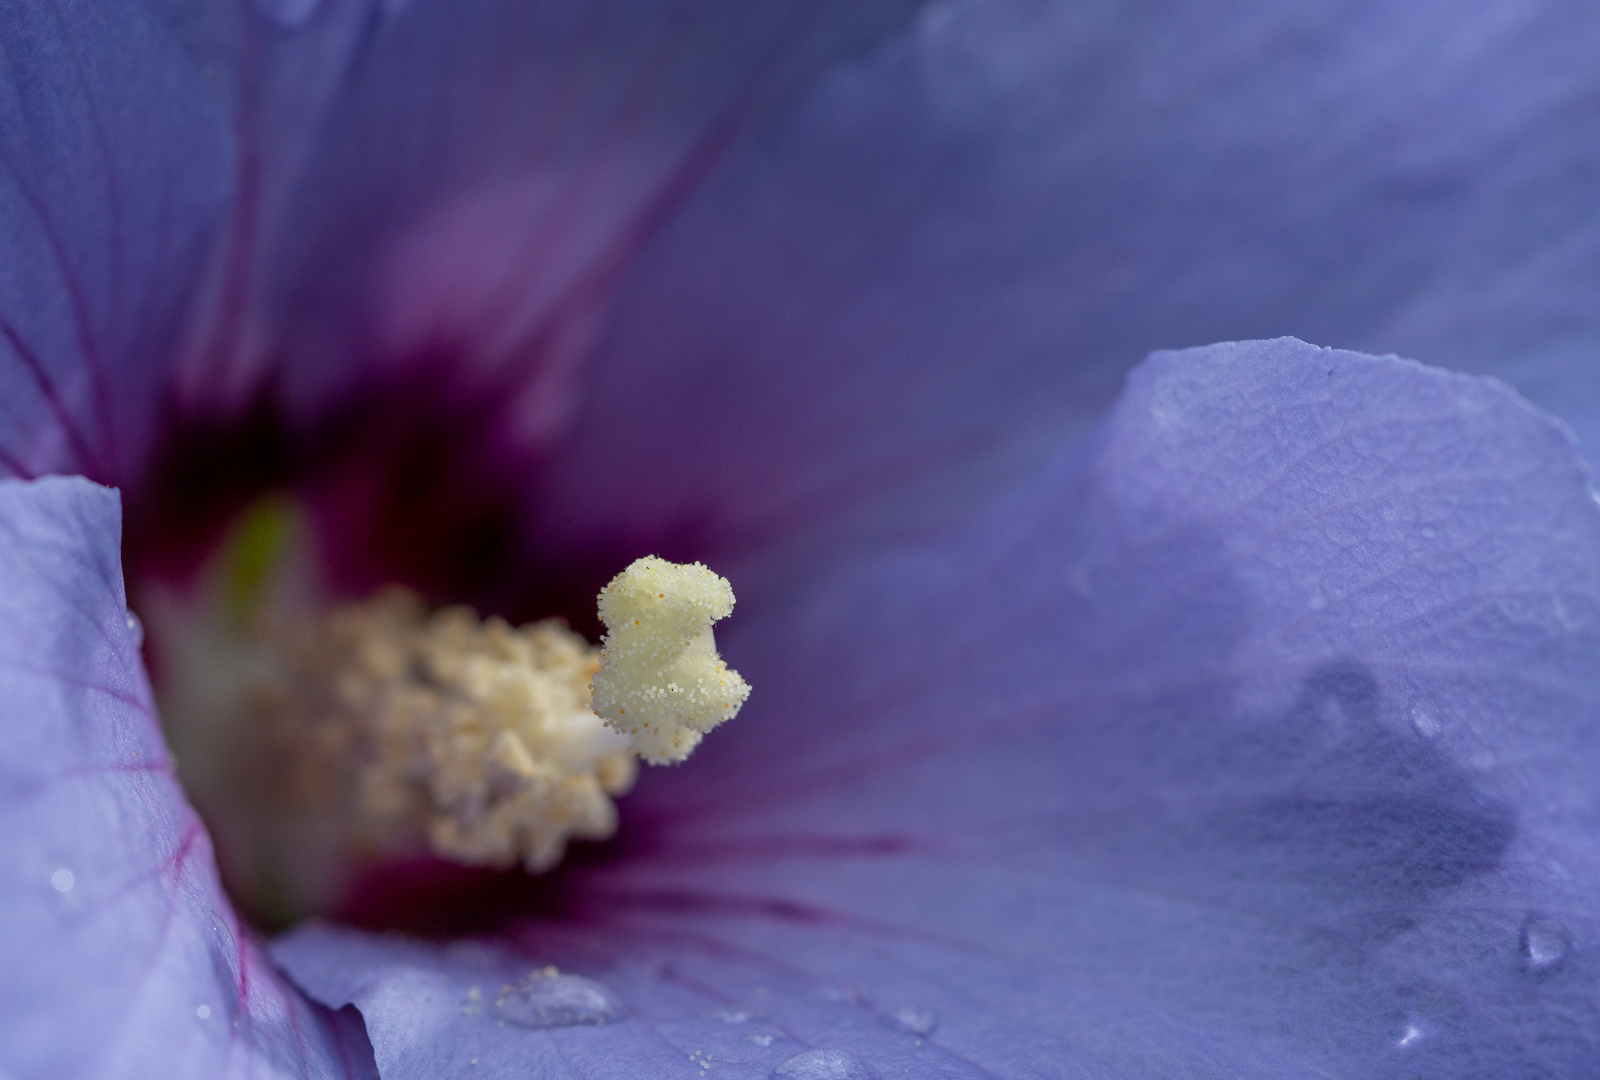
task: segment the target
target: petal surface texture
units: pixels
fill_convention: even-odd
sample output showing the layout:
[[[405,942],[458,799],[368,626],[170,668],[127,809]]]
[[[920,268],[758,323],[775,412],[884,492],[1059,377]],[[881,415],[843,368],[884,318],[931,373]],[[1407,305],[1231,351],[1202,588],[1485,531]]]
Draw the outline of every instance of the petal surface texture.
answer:
[[[231,191],[230,144],[223,114],[192,61],[141,4],[120,0],[47,3],[0,2],[0,476],[78,471],[113,483],[129,480],[154,433],[158,398],[186,300]]]
[[[1282,339],[1155,354],[1137,370],[1107,420],[959,535],[841,564],[732,619],[724,650],[758,688],[738,731],[707,745],[689,766],[652,775],[626,803],[622,858],[569,872],[563,917],[528,922],[500,945],[434,946],[312,926],[277,941],[274,954],[317,999],[363,1010],[384,1076],[699,1076],[766,1078],[775,1068],[878,1077],[1583,1077],[1600,1054],[1600,783],[1600,515],[1566,434],[1501,383]],[[619,1002],[606,1021],[531,1029],[493,1011],[544,964],[598,983]]]
[[[370,1052],[350,1016],[331,1017],[287,985],[234,915],[216,879],[209,839],[179,789],[157,725],[139,654],[140,633],[125,604],[119,554],[120,510],[116,493],[77,477],[0,481],[0,808],[7,826],[0,834],[0,910],[6,912],[0,947],[0,1073],[16,1078],[327,1078],[372,1076]]]
[[[895,487],[949,473],[925,512],[942,515],[1047,454],[1062,426],[1091,424],[1116,395],[1124,373],[1152,350],[1289,334],[1306,340],[1500,375],[1575,427],[1590,460],[1600,458],[1600,209],[1599,11],[1579,0],[1397,5],[1361,0],[1302,6],[1273,0],[1148,4],[970,0],[931,6],[910,32],[830,78],[774,137],[757,145],[687,207],[649,253],[595,364],[590,407],[544,488],[552,537],[659,525],[713,543],[782,537],[841,507],[875,515],[884,530],[922,526],[915,501],[872,501]]]
[[[208,337],[183,370],[183,393],[194,403],[229,401],[272,380],[296,410],[315,412],[360,378],[445,373],[454,390],[516,398],[510,405],[522,436],[537,442],[562,424],[606,301],[641,245],[771,109],[791,96],[798,81],[906,19],[913,0],[748,4],[719,0],[571,3],[309,0],[310,15],[289,27],[217,14],[219,5],[163,0],[196,48],[235,71],[234,105],[246,157],[260,168],[259,191],[242,186],[226,268],[253,308],[243,319],[230,313],[226,288],[207,296]]]

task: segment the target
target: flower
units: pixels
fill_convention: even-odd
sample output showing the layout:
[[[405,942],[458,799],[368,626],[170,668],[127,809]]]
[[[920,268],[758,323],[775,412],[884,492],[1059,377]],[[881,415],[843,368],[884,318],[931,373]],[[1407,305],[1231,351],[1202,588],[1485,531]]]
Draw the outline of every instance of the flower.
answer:
[[[16,1075],[1183,1076],[1583,1075],[1595,1055],[1600,526],[1587,472],[1561,427],[1496,381],[1298,343],[1284,333],[1504,375],[1566,420],[1592,453],[1596,257],[1594,16],[1576,5],[1385,6],[937,4],[825,74],[820,62],[888,26],[701,21],[643,3],[624,20],[581,9],[263,0],[260,8],[60,2],[0,8],[5,53],[0,200],[0,462],[19,478],[79,472],[128,490],[135,567],[159,563],[167,445],[193,455],[197,430],[245,432],[266,399],[286,476],[305,485],[348,580],[400,572],[439,592],[534,604],[512,562],[588,584],[589,561],[656,543],[720,564],[740,593],[721,648],[757,689],[745,716],[683,768],[651,777],[622,805],[629,831],[607,857],[560,872],[543,911],[486,940],[427,942],[314,923],[266,943],[234,917],[158,732],[119,564],[117,496],[76,476],[0,482],[0,811],[6,822],[1,1067]],[[1268,339],[1157,354],[1122,378],[1150,347]],[[571,126],[526,129],[555,100]],[[388,486],[407,460],[418,498]]]

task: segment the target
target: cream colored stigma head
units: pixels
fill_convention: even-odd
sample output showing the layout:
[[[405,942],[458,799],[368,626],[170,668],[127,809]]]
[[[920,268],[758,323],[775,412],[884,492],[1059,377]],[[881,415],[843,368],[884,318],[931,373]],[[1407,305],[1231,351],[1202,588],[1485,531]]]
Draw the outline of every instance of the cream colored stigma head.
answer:
[[[612,728],[631,737],[632,750],[652,765],[684,761],[706,733],[737,713],[750,694],[750,686],[719,658],[710,624],[731,614],[735,599],[729,582],[699,563],[680,565],[650,556],[635,561],[599,593],[599,616],[608,629],[601,646],[600,669],[593,679],[593,710]]]

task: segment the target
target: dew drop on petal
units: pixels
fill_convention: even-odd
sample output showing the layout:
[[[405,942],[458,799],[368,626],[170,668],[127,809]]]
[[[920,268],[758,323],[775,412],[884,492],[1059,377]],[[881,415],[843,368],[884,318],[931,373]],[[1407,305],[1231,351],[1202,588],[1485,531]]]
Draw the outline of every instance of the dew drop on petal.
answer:
[[[777,1066],[770,1076],[775,1080],[878,1080],[878,1072],[856,1055],[839,1049],[825,1048],[805,1051],[788,1058]]]
[[[51,885],[59,893],[65,894],[73,890],[75,884],[75,876],[71,870],[63,867],[54,871],[50,878]]]
[[[1564,926],[1554,919],[1545,916],[1531,915],[1524,921],[1520,935],[1520,946],[1528,972],[1541,972],[1553,969],[1562,962],[1570,948],[1570,938]]]
[[[214,909],[209,912],[209,938],[207,945],[215,978],[223,986],[241,986],[239,953],[236,940],[224,917]]]
[[[309,21],[320,6],[320,0],[253,0],[253,4],[260,14],[286,29],[297,29]]]
[[[744,1010],[728,1008],[720,1008],[701,1013],[704,1018],[720,1020],[724,1023],[733,1024],[745,1023],[753,1018],[753,1014]]]
[[[199,1019],[204,1020],[210,1018],[211,1012],[210,1005],[202,1004],[196,1008],[196,1015]]]
[[[1437,704],[1428,698],[1419,698],[1411,704],[1409,711],[1410,720],[1415,731],[1424,739],[1431,740],[1439,735],[1442,727]]]
[[[904,1006],[889,1014],[886,1019],[892,1027],[922,1037],[931,1036],[938,1026],[938,1017],[932,1010],[910,1006]]]
[[[550,969],[534,973],[503,989],[494,1002],[494,1012],[503,1020],[519,1026],[538,1029],[582,1025],[595,1025],[613,1022],[623,1015],[622,1003],[608,989],[596,981],[580,976],[561,974]]]

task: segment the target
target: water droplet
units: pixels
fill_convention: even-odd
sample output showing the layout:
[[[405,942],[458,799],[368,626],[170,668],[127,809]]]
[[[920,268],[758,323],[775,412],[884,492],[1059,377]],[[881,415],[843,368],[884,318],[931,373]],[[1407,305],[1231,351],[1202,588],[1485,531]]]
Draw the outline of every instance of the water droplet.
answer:
[[[878,1074],[870,1065],[855,1055],[839,1049],[813,1049],[795,1055],[783,1061],[772,1072],[771,1077],[783,1080],[878,1080]]]
[[[1422,738],[1430,740],[1436,737],[1442,729],[1437,703],[1428,698],[1419,698],[1411,704],[1409,711],[1410,720],[1414,729]]]
[[[240,985],[240,965],[237,943],[224,917],[213,909],[209,911],[209,940],[207,944],[215,979],[222,987],[236,987]],[[226,1006],[231,999],[225,999]]]
[[[1554,919],[1545,916],[1531,915],[1524,921],[1520,935],[1520,944],[1528,972],[1541,972],[1553,969],[1563,961],[1570,949],[1570,938],[1564,926]]]
[[[721,1008],[706,1011],[701,1014],[705,1018],[718,1020],[730,1024],[737,1024],[746,1022],[753,1018],[753,1013],[743,1010],[728,1008]]]
[[[132,611],[126,611],[126,625],[133,637],[133,642],[136,648],[142,646],[144,638],[142,623]]]
[[[69,892],[75,887],[75,876],[71,870],[63,867],[54,871],[50,878],[51,885],[58,892],[64,894]]]
[[[747,1031],[743,1037],[744,1041],[760,1047],[769,1047],[776,1041],[785,1037],[781,1031],[768,1025],[758,1025]]]
[[[502,991],[494,1000],[494,1011],[504,1020],[527,1028],[546,1028],[610,1023],[620,1018],[623,1012],[622,1004],[607,988],[595,981],[581,976],[561,974],[550,968],[530,974]]]
[[[1415,1024],[1408,1024],[1405,1028],[1403,1034],[1396,1044],[1400,1048],[1405,1048],[1410,1046],[1420,1039],[1423,1033],[1421,1029]]]
[[[889,1025],[903,1031],[922,1037],[929,1037],[938,1028],[938,1017],[931,1009],[904,1006],[892,1012],[885,1018]]]
[[[320,5],[320,0],[253,0],[254,6],[262,15],[286,29],[295,29],[304,25],[316,12]]]
[[[199,1019],[204,1020],[209,1018],[211,1014],[210,1005],[202,1004],[196,1008],[196,1015]]]

